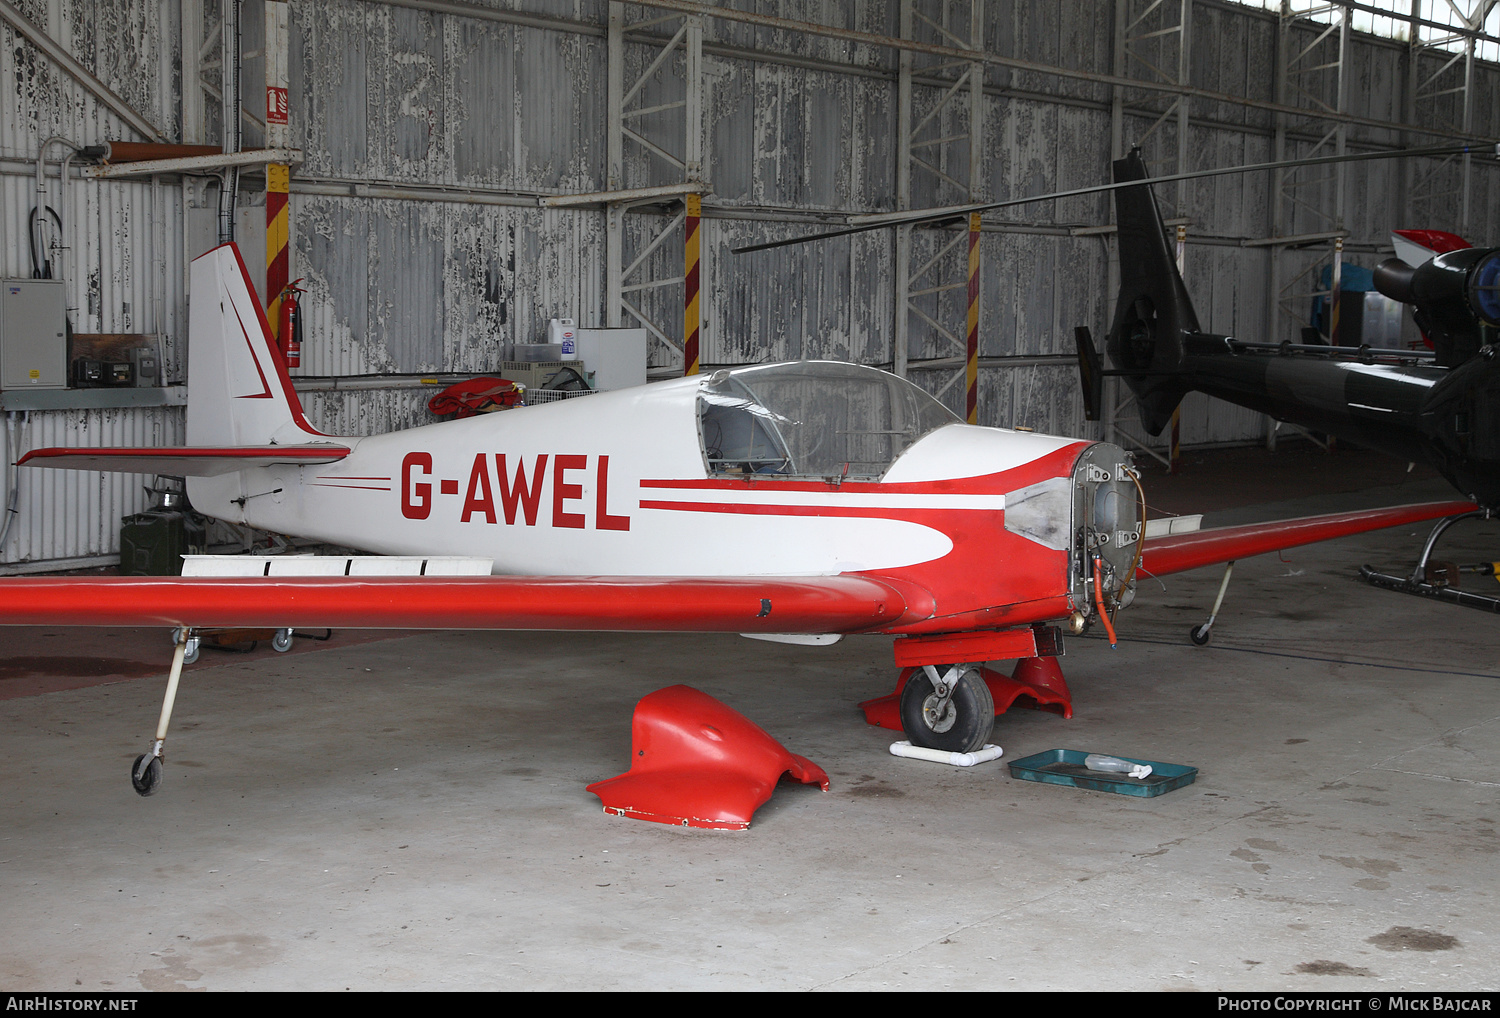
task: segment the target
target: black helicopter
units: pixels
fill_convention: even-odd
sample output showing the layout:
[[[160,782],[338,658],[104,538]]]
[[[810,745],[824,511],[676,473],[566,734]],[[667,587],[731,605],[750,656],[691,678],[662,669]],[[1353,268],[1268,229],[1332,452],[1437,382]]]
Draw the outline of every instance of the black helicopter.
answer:
[[[1097,420],[1105,373],[1121,376],[1135,396],[1145,430],[1159,435],[1188,391],[1198,391],[1343,440],[1415,462],[1429,463],[1478,508],[1475,512],[1442,520],[1429,538],[1413,575],[1394,578],[1365,567],[1361,575],[1377,584],[1500,612],[1500,599],[1461,592],[1451,571],[1430,566],[1431,551],[1441,533],[1460,519],[1495,516],[1500,507],[1500,248],[1468,248],[1441,254],[1415,267],[1393,257],[1374,269],[1374,284],[1383,295],[1412,306],[1415,320],[1434,346],[1429,352],[1283,343],[1255,343],[1203,332],[1177,268],[1139,150],[1112,164],[1115,182],[1144,181],[1115,191],[1121,285],[1106,348],[1115,370],[1105,372],[1087,327],[1075,330],[1089,418]]]

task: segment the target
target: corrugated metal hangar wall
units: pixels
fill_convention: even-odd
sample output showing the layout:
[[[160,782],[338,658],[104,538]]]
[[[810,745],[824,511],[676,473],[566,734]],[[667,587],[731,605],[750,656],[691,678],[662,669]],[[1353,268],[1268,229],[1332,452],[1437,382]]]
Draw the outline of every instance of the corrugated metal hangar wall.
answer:
[[[426,422],[425,395],[412,375],[493,370],[506,342],[539,342],[550,317],[650,329],[657,375],[683,371],[684,195],[702,193],[701,365],[705,366],[832,357],[897,368],[963,411],[967,246],[960,228],[884,230],[741,256],[733,247],[844,225],[846,215],[1016,197],[1104,182],[1111,156],[1140,141],[1156,174],[1338,151],[1390,149],[1500,135],[1497,68],[1459,47],[1374,37],[1351,29],[1357,2],[1312,21],[1215,0],[807,0],[623,3],[600,0],[294,0],[289,5],[290,144],[302,152],[290,179],[291,278],[305,277],[304,401],[314,423],[332,434],[364,434]],[[183,377],[187,260],[213,244],[229,173],[92,176],[78,157],[57,180],[70,147],[125,140],[225,144],[227,21],[240,14],[241,147],[265,145],[266,15],[260,0],[0,0],[0,277],[32,276],[29,216],[38,204],[64,205],[57,258],[76,332],[161,334],[169,379]],[[1250,339],[1294,338],[1337,238],[1345,260],[1373,266],[1393,227],[1441,227],[1492,243],[1500,184],[1493,161],[1405,158],[1290,173],[1225,176],[1157,188],[1170,224],[1186,228],[1186,277],[1205,327]],[[1092,195],[987,214],[979,247],[979,423],[1142,441],[1128,406],[1102,425],[1084,421],[1072,353],[1074,325],[1104,331],[1111,309],[1110,200]],[[117,550],[118,517],[143,507],[142,478],[22,470],[18,514],[0,554],[3,571],[99,562]],[[7,412],[12,461],[21,447],[181,443],[181,406]],[[1266,424],[1256,414],[1194,396],[1183,409],[1184,444],[1260,441]],[[264,252],[264,176],[253,164],[240,170],[235,217],[251,265]],[[38,199],[38,154],[45,158],[46,195]]]

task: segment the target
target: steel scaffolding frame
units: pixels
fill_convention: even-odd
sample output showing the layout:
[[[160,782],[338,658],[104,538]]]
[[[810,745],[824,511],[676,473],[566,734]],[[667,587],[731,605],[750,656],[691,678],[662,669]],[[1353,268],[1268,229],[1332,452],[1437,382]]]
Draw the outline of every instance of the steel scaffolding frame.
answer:
[[[976,55],[974,60],[956,56],[930,56],[904,48],[899,55],[896,183],[898,211],[912,208],[913,173],[920,171],[933,179],[935,201],[973,202],[981,199],[984,122],[984,26],[983,0],[937,0],[934,18],[916,8],[915,0],[901,0],[900,37],[907,41],[932,36],[942,45]],[[935,394],[941,400],[960,382],[965,382],[965,411],[971,424],[977,421],[977,347],[979,224],[977,215],[958,231],[915,230],[909,225],[898,227],[895,242],[895,285],[892,359],[895,373],[906,378],[914,368],[953,372],[936,385]],[[949,85],[924,116],[914,121],[913,88],[916,76],[941,79]],[[951,355],[911,361],[911,318],[915,317],[932,332],[939,349],[951,349]],[[962,289],[967,291],[965,328],[959,329],[940,321],[942,294]],[[924,298],[936,298],[935,314],[925,311],[917,302]],[[960,364],[952,371],[955,354]]]
[[[1473,89],[1476,37],[1471,33],[1481,31],[1485,21],[1500,0],[1478,0],[1466,15],[1453,0],[1425,0],[1429,11],[1434,4],[1445,4],[1461,22],[1460,30],[1423,39],[1420,29],[1424,0],[1413,0],[1410,25],[1403,119],[1410,123],[1427,122],[1466,136],[1473,132]],[[1431,161],[1424,170],[1405,159],[1406,209],[1414,224],[1448,227],[1463,235],[1470,227],[1471,154],[1465,153]],[[1437,67],[1429,74],[1424,73],[1423,62],[1430,55],[1438,60]],[[1461,43],[1462,49],[1452,50],[1453,43]],[[1450,114],[1456,108],[1457,119]]]
[[[698,338],[686,312],[680,323],[655,320],[638,296],[660,288],[682,286],[702,268],[688,247],[696,247],[697,229],[689,229],[689,205],[696,212],[697,198],[709,190],[703,163],[703,18],[695,14],[672,14],[628,22],[625,2],[610,0],[608,30],[608,144],[607,192],[578,198],[604,202],[606,218],[606,324],[612,328],[625,326],[627,314],[657,341],[652,376],[661,377],[696,370],[696,356],[688,364],[684,350]],[[659,27],[671,27],[672,33],[639,75],[626,84],[625,34]],[[631,125],[641,119],[680,112],[682,124],[680,154],[661,146]],[[635,216],[636,225],[654,227],[626,262],[625,213],[635,207],[665,204],[676,208],[670,215]],[[655,183],[628,189],[624,187],[626,142],[647,155]],[[684,251],[684,271],[674,275],[652,275],[652,257],[665,243],[680,236]],[[641,93],[659,71],[682,82],[682,97],[644,106]],[[706,319],[708,303],[687,292],[684,309],[695,310],[699,330]]]
[[[225,101],[223,88],[225,19],[210,13],[208,7],[211,0],[182,0],[181,16],[182,46],[182,142],[189,144],[210,144],[208,114],[210,98],[222,108]],[[224,0],[219,0],[216,9],[221,13]]]

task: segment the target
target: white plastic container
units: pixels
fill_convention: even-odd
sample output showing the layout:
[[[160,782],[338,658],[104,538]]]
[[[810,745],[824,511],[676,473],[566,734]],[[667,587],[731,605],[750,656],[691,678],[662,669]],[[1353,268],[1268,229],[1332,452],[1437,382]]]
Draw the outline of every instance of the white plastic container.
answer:
[[[578,352],[575,320],[571,318],[549,320],[547,343],[561,346],[562,352],[560,360],[569,361],[578,359]]]

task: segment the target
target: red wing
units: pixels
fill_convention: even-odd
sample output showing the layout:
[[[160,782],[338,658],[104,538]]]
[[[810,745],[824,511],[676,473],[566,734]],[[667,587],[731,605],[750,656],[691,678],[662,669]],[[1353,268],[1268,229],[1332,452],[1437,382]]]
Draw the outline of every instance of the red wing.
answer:
[[[1474,503],[1454,501],[1421,504],[1310,517],[1202,531],[1150,539],[1145,542],[1139,574],[1158,576],[1364,532],[1441,518],[1475,510]]]
[[[30,451],[18,461],[17,465],[85,470],[153,473],[176,476],[213,476],[234,471],[277,464],[317,464],[335,462],[347,456],[351,450],[344,446],[329,444],[223,447],[97,448],[48,448]]]
[[[855,632],[894,622],[907,613],[907,600],[890,584],[855,576],[735,578],[615,577],[410,576],[406,577],[268,577],[264,578],[98,577],[0,578],[0,625],[21,625],[376,628],[811,633]]]

